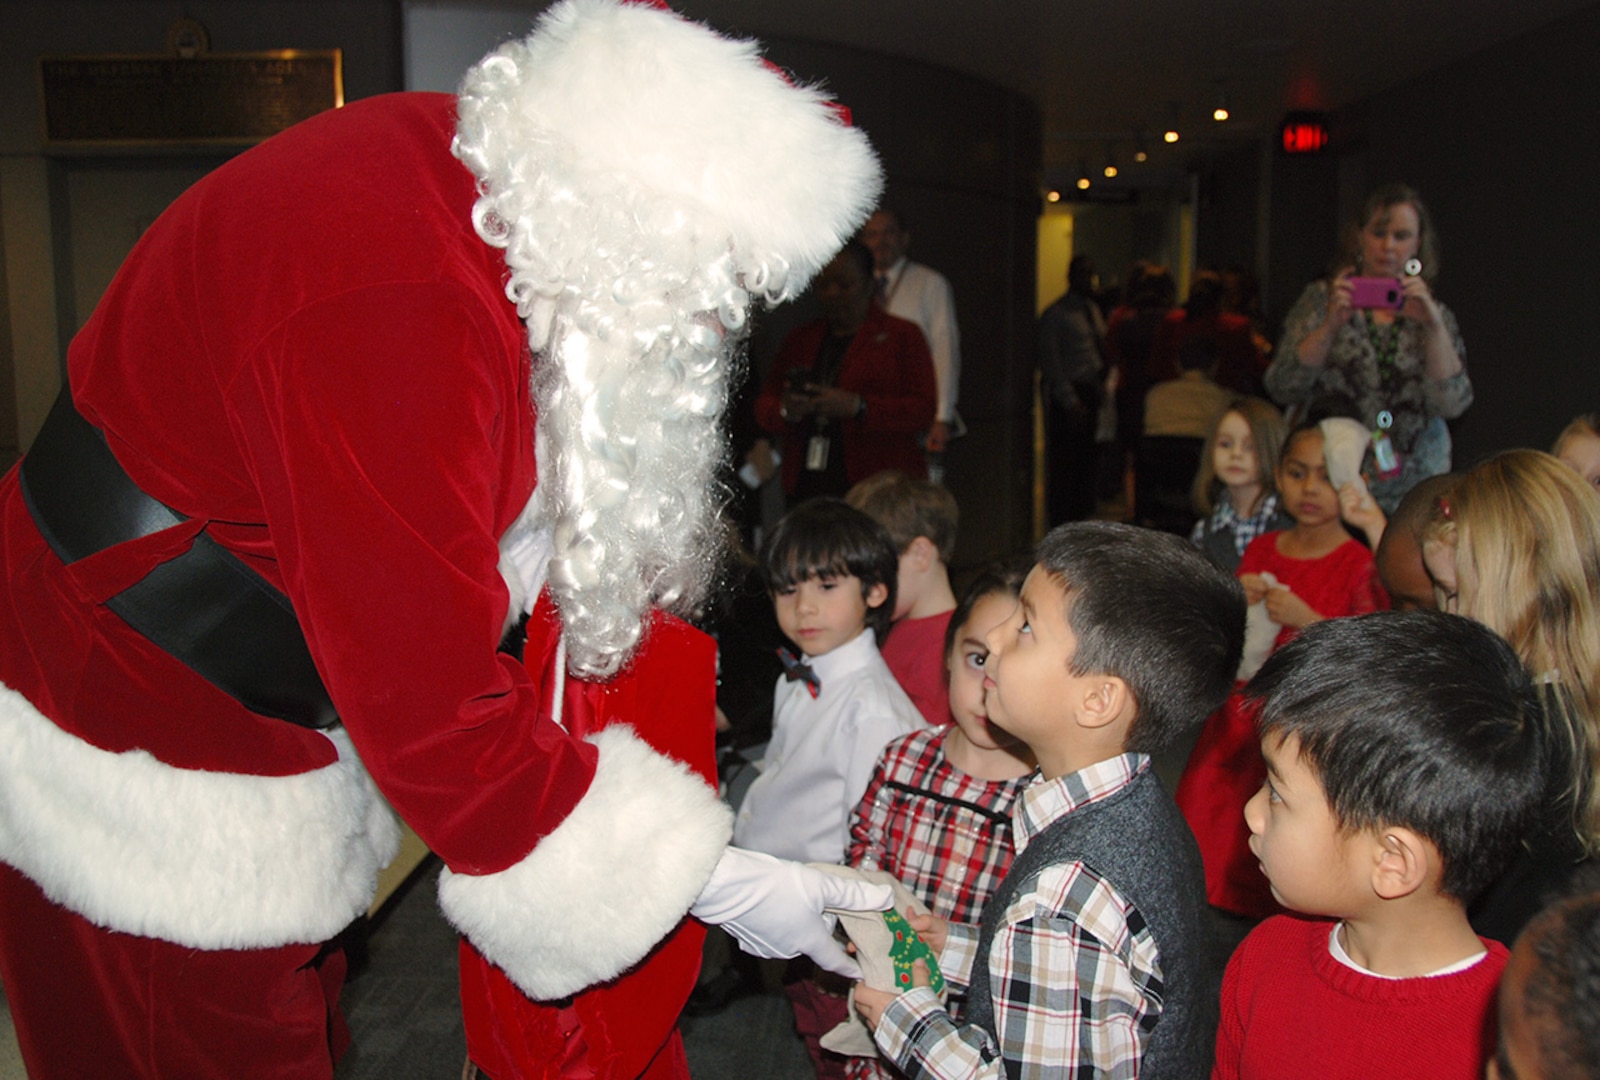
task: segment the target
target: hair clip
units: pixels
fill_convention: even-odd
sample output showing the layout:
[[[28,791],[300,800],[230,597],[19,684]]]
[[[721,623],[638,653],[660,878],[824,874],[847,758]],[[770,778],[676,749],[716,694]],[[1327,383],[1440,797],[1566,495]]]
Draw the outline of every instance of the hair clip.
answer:
[[[1447,495],[1440,495],[1437,501],[1438,509],[1442,518],[1448,521],[1453,519],[1453,508]]]

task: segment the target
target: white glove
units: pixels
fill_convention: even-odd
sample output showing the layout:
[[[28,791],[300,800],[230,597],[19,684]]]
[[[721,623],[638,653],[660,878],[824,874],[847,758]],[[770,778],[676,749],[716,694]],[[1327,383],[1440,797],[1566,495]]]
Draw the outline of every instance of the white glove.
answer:
[[[553,551],[553,537],[549,527],[539,523],[536,491],[522,513],[500,540],[499,569],[512,599],[506,620],[508,627],[523,615],[530,614],[548,577],[548,567]]]
[[[825,914],[824,908],[864,911],[885,910],[893,904],[893,892],[888,886],[850,880],[800,864],[729,846],[689,912],[698,919],[727,930],[747,953],[764,958],[786,958],[805,953],[823,968],[852,979],[860,979],[860,968],[831,933],[836,918]]]

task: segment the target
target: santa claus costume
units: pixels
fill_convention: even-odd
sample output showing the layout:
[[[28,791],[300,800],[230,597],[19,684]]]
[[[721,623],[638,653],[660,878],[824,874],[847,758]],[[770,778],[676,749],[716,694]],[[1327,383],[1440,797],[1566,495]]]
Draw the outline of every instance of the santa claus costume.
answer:
[[[343,961],[325,944],[367,907],[397,834],[386,800],[442,859],[441,907],[489,964],[527,999],[559,1000],[628,971],[694,911],[773,953],[796,948],[759,924],[775,893],[749,884],[781,876],[812,911],[825,901],[809,876],[726,852],[729,818],[705,779],[628,728],[638,717],[711,747],[711,645],[649,612],[690,608],[714,565],[712,483],[731,347],[751,302],[792,296],[864,218],[878,193],[879,170],[863,137],[820,95],[770,70],[750,43],[728,40],[659,8],[607,0],[567,0],[468,74],[461,95],[391,94],[316,117],[232,160],[189,190],[146,232],[68,352],[70,398],[137,489],[170,511],[158,526],[78,551],[70,534],[100,511],[38,443],[0,486],[0,965],[31,1077],[330,1076],[340,1037],[335,1015]],[[114,609],[135,585],[182,614],[193,598],[165,578],[205,547],[286,596],[339,725],[319,728],[266,715],[178,650],[158,645]],[[535,603],[536,664],[497,652],[505,627]],[[558,1076],[561,1062],[521,1062],[506,1067]]]

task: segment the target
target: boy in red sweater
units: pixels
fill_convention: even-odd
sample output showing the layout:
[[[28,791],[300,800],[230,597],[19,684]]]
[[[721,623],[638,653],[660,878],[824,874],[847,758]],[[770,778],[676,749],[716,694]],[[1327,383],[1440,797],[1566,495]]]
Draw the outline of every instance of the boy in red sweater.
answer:
[[[1465,905],[1505,868],[1547,790],[1546,737],[1536,694],[1515,655],[1499,637],[1471,620],[1427,610],[1326,621],[1309,628],[1271,658],[1245,691],[1263,704],[1258,726],[1269,776],[1245,809],[1253,849],[1279,903],[1309,917],[1275,916],[1258,927],[1235,952],[1225,974],[1213,1080],[1297,1075],[1331,1079],[1381,1075],[1476,1080],[1494,1045],[1494,994],[1508,951],[1472,932]]]
[[[884,470],[855,484],[845,496],[846,501],[884,526],[899,553],[896,598],[890,634],[880,649],[885,663],[931,727],[942,728],[951,723],[945,664],[945,636],[957,602],[947,569],[955,551],[959,512],[955,497],[943,486],[894,470]]]

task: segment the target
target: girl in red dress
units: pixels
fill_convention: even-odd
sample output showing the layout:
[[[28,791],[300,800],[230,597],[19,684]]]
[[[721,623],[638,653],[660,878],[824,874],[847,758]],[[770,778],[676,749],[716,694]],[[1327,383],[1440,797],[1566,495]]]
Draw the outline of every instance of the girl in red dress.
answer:
[[[1371,551],[1351,537],[1341,518],[1338,493],[1329,480],[1322,432],[1315,422],[1296,427],[1286,442],[1275,477],[1283,508],[1295,521],[1294,527],[1261,535],[1248,546],[1236,571],[1250,604],[1263,603],[1267,615],[1280,627],[1273,650],[1316,621],[1387,609],[1387,598],[1377,579]],[[1250,848],[1242,809],[1266,776],[1252,713],[1237,693],[1209,719],[1196,744],[1176,792],[1176,801],[1195,833],[1205,865],[1208,900],[1215,908],[1256,919],[1279,911]]]

